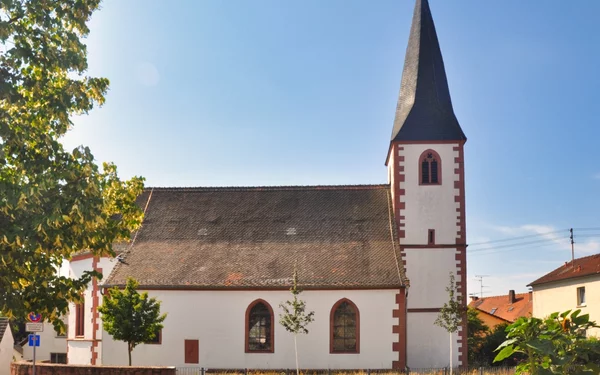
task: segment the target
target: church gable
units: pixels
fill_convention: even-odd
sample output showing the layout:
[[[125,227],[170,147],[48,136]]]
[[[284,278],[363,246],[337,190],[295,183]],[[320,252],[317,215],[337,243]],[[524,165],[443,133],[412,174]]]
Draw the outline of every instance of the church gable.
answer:
[[[158,188],[146,190],[140,198],[140,205],[147,208],[144,222],[131,248],[123,253],[122,260],[116,267],[107,281],[106,285],[123,285],[128,275],[136,278],[143,287],[208,289],[247,288],[289,288],[295,261],[298,266],[301,284],[305,288],[399,288],[406,282],[402,265],[398,263],[399,254],[398,237],[395,231],[389,185],[367,185],[360,186],[221,188]]]

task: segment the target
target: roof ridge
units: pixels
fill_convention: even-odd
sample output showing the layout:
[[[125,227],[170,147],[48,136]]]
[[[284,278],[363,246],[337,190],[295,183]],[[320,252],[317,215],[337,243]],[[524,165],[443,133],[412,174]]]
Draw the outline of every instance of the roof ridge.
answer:
[[[145,187],[144,191],[149,191],[153,189],[156,191],[202,191],[206,192],[215,191],[284,191],[307,190],[366,190],[389,189],[389,184],[358,184],[354,185],[284,185],[262,186],[208,186],[204,187],[200,186],[196,187]]]

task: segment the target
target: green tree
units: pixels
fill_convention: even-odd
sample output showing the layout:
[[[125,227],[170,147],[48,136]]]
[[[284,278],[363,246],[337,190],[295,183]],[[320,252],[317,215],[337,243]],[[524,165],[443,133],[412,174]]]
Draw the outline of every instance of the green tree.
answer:
[[[298,286],[298,275],[297,268],[295,265],[293,275],[293,284],[290,290],[294,298],[279,305],[283,309],[283,313],[280,316],[280,323],[286,330],[294,335],[296,369],[297,375],[299,375],[299,368],[297,344],[297,334],[308,334],[307,326],[314,320],[314,311],[306,312],[306,303],[298,297],[302,291]]]
[[[489,328],[479,317],[478,311],[474,308],[467,308],[467,336],[468,350],[469,364],[475,364],[480,363],[479,353],[484,344],[489,333]]]
[[[451,271],[449,274],[449,285],[445,288],[449,296],[448,302],[444,303],[434,324],[443,328],[449,333],[450,354],[449,361],[450,375],[454,374],[453,373],[453,334],[458,331],[465,315],[465,308],[462,303],[460,297],[458,296],[459,292],[458,288],[455,282],[455,276]]]
[[[89,251],[97,255],[113,255],[112,243],[129,240],[132,231],[140,225],[143,214],[134,202],[143,189],[143,179],[135,178],[125,182],[119,179],[115,165],[104,163],[102,169],[97,165],[90,150],[82,146],[70,151],[64,149],[60,139],[73,125],[72,116],[88,113],[95,106],[103,104],[109,83],[107,79],[87,77],[87,54],[82,39],[90,32],[86,24],[101,0],[0,0],[0,229],[0,311],[11,318],[24,318],[29,311],[38,312],[61,329],[65,328],[59,317],[67,311],[69,301],[80,301],[81,294],[93,277],[102,275],[88,271],[78,279],[57,276],[57,269],[76,252]]]
[[[156,337],[157,332],[163,328],[163,323],[166,318],[166,314],[160,314],[160,302],[153,298],[149,298],[146,292],[140,294],[137,292],[138,284],[133,278],[128,278],[126,286],[124,290],[115,287],[108,290],[108,294],[103,303],[98,309],[102,316],[104,329],[116,340],[127,342],[129,363],[130,367],[132,363],[131,354],[136,346],[142,343],[150,341]]]
[[[512,356],[516,353],[522,353],[526,359],[517,366],[517,374],[542,375],[565,375],[596,374],[600,373],[600,367],[591,360],[592,356],[598,354],[598,347],[586,339],[586,332],[589,328],[598,327],[595,323],[590,321],[588,314],[580,315],[581,310],[569,310],[562,313],[555,312],[543,320],[538,318],[531,317],[527,318],[521,317],[507,328],[507,339],[495,350],[499,351],[494,361],[499,361]]]

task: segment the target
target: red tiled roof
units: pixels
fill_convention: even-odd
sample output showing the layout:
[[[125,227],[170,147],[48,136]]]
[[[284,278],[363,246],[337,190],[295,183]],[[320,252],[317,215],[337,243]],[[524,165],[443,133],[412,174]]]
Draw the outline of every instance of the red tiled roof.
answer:
[[[469,307],[471,307],[509,322],[513,322],[520,317],[527,316],[531,316],[532,312],[532,301],[530,298],[529,293],[521,293],[519,294],[515,294],[515,299],[513,303],[510,303],[509,296],[507,295],[485,297],[473,300],[469,303]]]
[[[529,284],[531,286],[537,285],[545,283],[563,280],[598,274],[600,273],[600,254],[596,254],[589,256],[575,259],[574,262],[565,262],[565,264]]]

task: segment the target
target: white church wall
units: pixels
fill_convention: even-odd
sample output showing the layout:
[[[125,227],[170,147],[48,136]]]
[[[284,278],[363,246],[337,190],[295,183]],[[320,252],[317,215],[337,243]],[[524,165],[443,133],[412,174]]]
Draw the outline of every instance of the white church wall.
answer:
[[[403,164],[405,177],[405,182],[400,182],[400,189],[405,189],[405,194],[401,196],[401,201],[406,204],[403,214],[406,218],[405,227],[405,237],[402,243],[409,244],[427,244],[428,229],[435,229],[435,243],[446,244],[454,244],[460,227],[457,223],[457,210],[459,203],[455,202],[455,198],[459,193],[459,189],[454,188],[454,182],[459,179],[454,170],[460,166],[454,162],[459,152],[452,149],[459,144],[402,144],[404,150],[399,152],[405,157]],[[426,149],[432,149],[438,153],[441,159],[441,185],[419,185],[420,174],[419,169],[419,158]]]
[[[92,343],[91,341],[75,340],[68,340],[68,364],[91,364],[91,349]]]
[[[408,342],[407,359],[408,367],[413,369],[420,368],[440,368],[449,366],[449,362],[450,342],[449,333],[442,328],[434,325],[436,319],[438,314],[434,312],[430,313],[408,313],[407,325],[409,338]],[[458,366],[458,334],[454,333],[452,338],[453,340],[453,367]]]
[[[168,313],[162,332],[162,344],[144,344],[135,348],[132,356],[134,364],[145,365],[200,366],[211,368],[295,368],[293,336],[279,325],[280,303],[291,298],[289,291],[149,291],[150,295],[162,301],[161,310]],[[315,311],[315,321],[308,326],[310,334],[298,336],[300,366],[304,368],[391,368],[393,360],[398,360],[398,353],[392,351],[392,343],[397,341],[397,334],[392,333],[392,327],[398,319],[392,318],[392,311],[397,306],[395,300],[398,290],[342,290],[338,291],[304,291],[301,296],[307,303],[308,310]],[[360,354],[330,354],[330,313],[334,303],[346,297],[356,304],[360,317]],[[274,310],[274,354],[245,353],[245,316],[248,305],[259,298],[268,302]],[[126,345],[122,342],[116,342],[105,332],[103,336],[102,365],[123,365],[127,363]],[[199,364],[184,364],[184,339],[199,340]]]
[[[68,317],[67,346],[68,363],[73,364],[91,364],[91,345],[94,338],[93,325],[93,298],[92,283],[90,283],[84,294],[85,313],[84,314],[84,336],[76,336],[76,317],[75,304],[70,304]],[[91,271],[93,268],[93,258],[89,257],[84,259],[72,260],[69,264],[69,277],[74,278],[78,278],[82,276],[85,271]],[[116,264],[117,260],[105,257],[98,260],[97,267],[102,270],[103,278],[106,279]],[[102,320],[98,320],[99,328],[96,333],[96,340],[102,340]],[[98,352],[101,350],[101,341],[94,351]],[[98,303],[102,303],[101,297]],[[87,352],[83,348],[87,348]]]
[[[406,274],[411,283],[407,304],[407,308],[437,308],[442,307],[444,303],[448,301],[448,294],[445,290],[449,283],[449,273],[454,272],[456,282],[461,280],[460,275],[457,275],[455,255],[457,253],[456,249],[446,248],[436,248],[432,249],[422,248],[416,248],[414,249],[404,249],[406,264]]]

